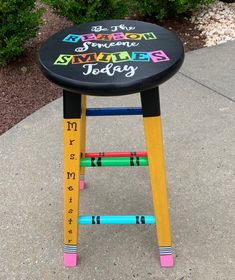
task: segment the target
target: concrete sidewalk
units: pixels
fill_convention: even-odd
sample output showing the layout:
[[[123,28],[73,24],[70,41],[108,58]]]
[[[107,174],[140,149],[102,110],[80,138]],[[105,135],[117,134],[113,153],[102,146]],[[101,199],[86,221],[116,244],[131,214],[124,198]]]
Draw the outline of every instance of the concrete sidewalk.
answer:
[[[55,280],[73,279],[96,280],[140,279],[173,280],[233,280],[235,274],[234,235],[235,229],[234,225],[235,147],[235,108],[234,104],[235,96],[235,41],[220,46],[198,50],[187,54],[185,62],[179,73],[160,87],[169,196],[173,239],[176,257],[175,267],[170,269],[160,268],[155,238],[155,227],[150,225],[140,226],[127,226],[123,225],[109,226],[80,226],[79,265],[75,268],[63,268],[63,173],[62,100],[58,99],[24,120],[1,136],[0,141],[1,168],[0,205],[1,224],[0,243],[0,279]],[[131,168],[127,167],[119,168],[86,169],[87,188],[81,193],[80,207],[82,215],[105,214],[153,214],[147,167]],[[87,139],[87,151],[136,151],[145,150],[142,119],[140,116],[126,117],[105,117],[88,118]],[[89,98],[89,107],[110,106],[132,106],[139,105],[138,94],[115,98]]]

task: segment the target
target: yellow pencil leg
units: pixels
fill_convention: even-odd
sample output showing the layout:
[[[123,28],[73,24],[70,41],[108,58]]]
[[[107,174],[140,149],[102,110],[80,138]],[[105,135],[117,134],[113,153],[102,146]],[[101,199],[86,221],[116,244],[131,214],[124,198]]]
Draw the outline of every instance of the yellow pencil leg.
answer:
[[[76,266],[77,264],[78,229],[79,201],[79,187],[80,165],[81,142],[80,138],[81,130],[81,95],[64,91],[64,266]]]
[[[144,119],[144,125],[146,144],[148,158],[150,177],[153,200],[154,212],[156,220],[156,229],[158,240],[159,249],[160,257],[160,262],[162,266],[167,267],[173,266],[173,259],[171,235],[169,214],[168,205],[168,199],[166,182],[166,178],[163,147],[162,130],[160,111],[160,105],[159,101],[158,90],[156,92],[152,92],[152,101],[151,98],[151,93],[147,98],[143,95],[148,93],[141,93],[143,113]],[[151,107],[155,105],[155,108]]]
[[[84,94],[82,97],[82,107],[81,124],[81,156],[83,157],[85,156],[86,146],[86,97]],[[85,167],[81,167],[80,170],[80,190],[83,190],[85,187]]]

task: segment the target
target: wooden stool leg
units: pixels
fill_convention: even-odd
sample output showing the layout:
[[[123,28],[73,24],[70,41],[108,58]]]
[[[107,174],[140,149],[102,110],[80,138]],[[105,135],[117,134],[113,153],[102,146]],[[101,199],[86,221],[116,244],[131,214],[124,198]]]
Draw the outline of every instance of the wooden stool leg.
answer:
[[[81,95],[65,91],[64,92],[63,98],[64,104],[64,266],[77,266],[77,256],[78,234],[78,222],[79,200],[79,187],[80,165],[80,160],[81,144],[80,140],[81,118]]]
[[[84,157],[85,157],[86,145],[86,96],[84,95],[82,95],[82,102],[81,109],[82,107],[81,124],[81,156]],[[85,187],[85,167],[81,167],[80,170],[80,190],[83,190]]]
[[[166,267],[170,267],[174,265],[172,249],[172,246],[168,205],[168,199],[166,183],[166,178],[164,162],[163,144],[162,135],[162,130],[160,112],[159,90],[156,88],[142,92],[141,93],[141,98],[145,133],[146,145],[147,150],[149,167],[151,186],[153,198],[154,212],[156,223],[156,227],[159,249],[161,266]]]

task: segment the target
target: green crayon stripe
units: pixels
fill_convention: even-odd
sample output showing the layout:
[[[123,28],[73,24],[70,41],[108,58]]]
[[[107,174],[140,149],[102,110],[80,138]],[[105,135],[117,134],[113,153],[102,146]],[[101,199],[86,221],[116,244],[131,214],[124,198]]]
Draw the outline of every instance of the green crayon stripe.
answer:
[[[135,157],[131,156],[133,157],[119,157],[99,158],[81,158],[80,165],[82,167],[94,167],[113,166],[148,166],[148,161],[147,157]]]

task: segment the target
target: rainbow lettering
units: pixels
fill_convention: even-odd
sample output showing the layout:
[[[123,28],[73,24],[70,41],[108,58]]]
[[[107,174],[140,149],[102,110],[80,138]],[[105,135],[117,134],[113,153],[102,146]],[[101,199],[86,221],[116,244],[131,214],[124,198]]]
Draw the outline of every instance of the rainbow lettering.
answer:
[[[70,61],[73,64],[82,64],[95,62],[108,63],[112,62],[115,63],[130,62],[128,61],[135,62],[148,62],[153,61],[151,62],[158,63],[167,61],[171,60],[170,59],[163,50],[154,50],[156,51],[144,52],[134,52],[130,53],[126,51],[118,52],[111,53],[101,52],[98,54],[94,52],[90,53],[85,53],[72,55],[68,54],[60,54],[57,58],[54,63],[56,65],[68,65]]]
[[[73,43],[77,43],[80,40],[84,42],[87,41],[93,41],[97,40],[102,41],[121,40],[143,40],[141,39],[148,40],[152,40],[157,39],[157,37],[153,32],[139,33],[129,33],[117,32],[119,33],[101,34],[96,34],[94,33],[78,35],[80,34],[68,34],[63,40],[63,42]]]

